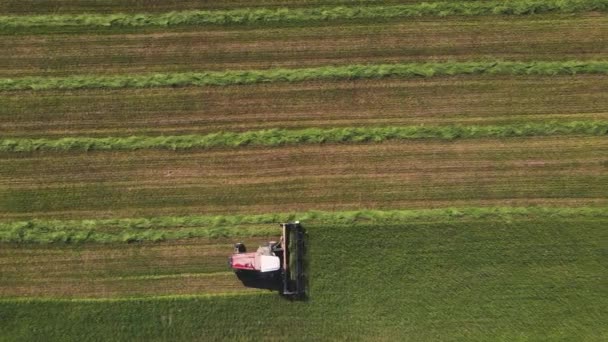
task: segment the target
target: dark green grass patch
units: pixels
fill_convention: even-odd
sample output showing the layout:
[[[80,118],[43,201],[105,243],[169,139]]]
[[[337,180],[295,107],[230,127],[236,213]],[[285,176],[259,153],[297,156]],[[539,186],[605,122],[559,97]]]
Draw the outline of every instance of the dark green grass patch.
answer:
[[[187,86],[218,86],[275,82],[299,82],[311,80],[334,80],[373,79],[391,77],[424,77],[466,75],[564,75],[587,74],[608,74],[608,61],[513,62],[501,61],[487,62],[459,62],[394,64],[334,66],[293,69],[282,69],[212,72],[201,72],[154,74],[97,76],[93,75],[57,77],[26,77],[11,79],[0,79],[0,91],[29,90],[116,88],[182,87]]]
[[[274,295],[258,295],[231,297],[184,297],[102,301],[0,300],[0,335],[9,340],[89,340],[93,339],[132,340],[239,340],[273,338],[296,340],[319,340],[338,339],[363,340],[603,340],[608,334],[603,318],[607,305],[604,276],[608,262],[603,247],[607,240],[606,219],[590,220],[585,218],[559,219],[543,218],[525,221],[493,220],[475,222],[340,224],[330,222],[308,225],[310,266],[310,297],[308,302],[291,302]]]
[[[57,139],[42,138],[36,139],[24,138],[0,139],[0,152],[62,151],[77,150],[86,151],[159,149],[180,150],[187,149],[232,148],[244,146],[276,146],[300,144],[348,143],[380,142],[394,140],[429,139],[451,140],[458,139],[569,135],[602,136],[608,134],[608,121],[574,121],[561,123],[557,122],[502,125],[468,125],[383,127],[341,128],[324,129],[314,128],[299,130],[276,129],[238,133],[221,132],[204,135],[162,136],[153,137],[145,136],[117,137],[96,138],[92,137],[73,137]]]

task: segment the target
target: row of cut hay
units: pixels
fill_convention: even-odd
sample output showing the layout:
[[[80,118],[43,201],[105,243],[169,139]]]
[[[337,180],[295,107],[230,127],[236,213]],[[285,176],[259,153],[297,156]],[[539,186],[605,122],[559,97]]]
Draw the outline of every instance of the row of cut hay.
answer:
[[[35,139],[25,138],[0,139],[0,152],[68,151],[121,150],[161,149],[175,150],[227,148],[250,146],[276,146],[302,144],[347,143],[380,142],[394,140],[428,139],[451,140],[455,139],[496,138],[534,136],[577,135],[602,136],[608,134],[608,121],[574,121],[570,122],[556,122],[501,125],[462,125],[428,126],[372,127],[320,128],[311,128],[299,130],[272,129],[239,133],[229,132],[222,132],[203,135],[107,137],[72,137],[56,139],[42,138]]]
[[[29,77],[0,79],[0,91],[35,90],[107,88],[111,89],[128,88],[175,87],[194,86],[215,86],[238,85],[275,82],[299,82],[313,80],[341,80],[370,79],[390,77],[423,77],[469,75],[564,75],[587,74],[608,74],[608,61],[569,61],[547,62],[543,61],[521,62],[497,61],[483,61],[479,62],[446,62],[333,66],[293,69],[283,69],[249,70],[241,71],[168,73],[102,76],[94,75],[87,75],[59,77]]]
[[[383,19],[428,16],[442,16],[521,15],[544,13],[571,13],[589,11],[604,11],[608,9],[608,3],[604,0],[515,0],[511,1],[447,1],[439,2],[381,6],[346,6],[334,7],[262,9],[242,9],[207,11],[198,10],[155,14],[92,14],[62,15],[6,16],[0,16],[0,30],[5,29],[52,27],[130,27],[196,25],[215,25],[293,22],[360,19]]]
[[[134,218],[87,220],[36,220],[9,222],[0,222],[0,242],[11,243],[75,243],[86,242],[103,243],[169,240],[191,238],[243,237],[277,235],[276,223],[300,220],[304,224],[313,222],[318,223],[345,224],[370,223],[386,224],[393,223],[405,223],[419,221],[441,221],[487,219],[508,221],[516,219],[539,218],[575,218],[579,219],[608,218],[608,208],[602,207],[466,207],[457,208],[410,210],[366,210],[331,212],[325,211],[312,211],[300,213],[286,213],[247,215],[192,216],[176,217]]]

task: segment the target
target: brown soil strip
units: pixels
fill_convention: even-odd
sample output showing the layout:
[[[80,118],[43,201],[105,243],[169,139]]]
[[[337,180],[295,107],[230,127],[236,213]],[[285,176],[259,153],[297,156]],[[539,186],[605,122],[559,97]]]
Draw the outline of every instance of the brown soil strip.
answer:
[[[154,151],[17,155],[5,155],[0,170],[0,183],[6,191],[0,193],[0,218],[49,217],[97,217],[109,214],[134,216],[168,214],[174,215],[215,213],[304,211],[310,209],[401,208],[459,204],[474,205],[516,203],[520,205],[566,203],[592,204],[605,202],[608,188],[608,140],[602,137],[547,137],[537,138],[463,140],[451,142],[425,141],[394,142],[379,144],[305,146],[188,152]]]
[[[68,245],[3,245],[0,251],[0,297],[61,297],[86,298],[209,293],[243,291],[251,290],[244,287],[227,266],[227,257],[231,254],[234,241],[227,239],[195,239],[184,241],[175,241],[159,243],[72,246]],[[256,238],[243,241],[251,248],[265,242],[267,238]]]
[[[247,27],[222,29],[194,28],[167,34],[165,28],[143,34],[101,34],[14,36],[0,36],[0,50],[11,52],[0,55],[0,77],[14,77],[32,75],[104,74],[239,69],[256,69],[364,63],[426,62],[431,61],[494,59],[535,60],[594,59],[605,58],[608,48],[602,41],[608,34],[608,16],[581,15],[576,17],[556,16],[469,18],[412,19],[386,23],[371,22],[325,23],[314,26],[253,29]]]
[[[520,122],[562,120],[608,119],[608,97],[604,95],[608,86],[608,79],[603,76],[576,76],[524,77],[460,77],[429,79],[401,79],[317,82],[293,84],[267,84],[213,88],[150,89],[28,92],[4,93],[0,102],[0,130],[4,136],[40,137],[45,136],[114,136],[138,134],[201,134],[220,131],[239,131],[275,128],[290,128],[391,125],[446,124],[504,124]]]

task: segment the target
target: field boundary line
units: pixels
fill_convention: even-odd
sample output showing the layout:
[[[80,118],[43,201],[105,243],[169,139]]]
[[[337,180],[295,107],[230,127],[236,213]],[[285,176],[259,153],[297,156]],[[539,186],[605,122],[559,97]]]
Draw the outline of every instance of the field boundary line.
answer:
[[[391,77],[411,78],[466,75],[536,75],[543,76],[589,74],[608,74],[608,60],[591,60],[587,61],[571,60],[558,62],[536,61],[527,62],[505,61],[437,62],[427,63],[414,63],[329,66],[291,69],[283,68],[252,70],[208,71],[198,72],[160,73],[104,76],[100,75],[79,75],[60,77],[51,77],[31,76],[16,78],[0,78],[0,91],[37,90],[51,90],[100,89],[145,88],[168,87],[241,85],[277,82],[301,82],[315,80],[340,80],[377,79]]]
[[[153,14],[149,13],[129,14],[91,14],[37,15],[0,16],[0,31],[29,28],[80,27],[102,28],[107,27],[167,27],[185,25],[229,25],[262,24],[362,19],[385,19],[430,16],[444,17],[449,16],[514,15],[527,15],[545,13],[573,13],[608,10],[608,4],[602,0],[515,0],[511,1],[497,1],[469,2],[449,1],[426,3],[378,6],[350,6],[303,8],[254,9],[210,10],[194,10]]]

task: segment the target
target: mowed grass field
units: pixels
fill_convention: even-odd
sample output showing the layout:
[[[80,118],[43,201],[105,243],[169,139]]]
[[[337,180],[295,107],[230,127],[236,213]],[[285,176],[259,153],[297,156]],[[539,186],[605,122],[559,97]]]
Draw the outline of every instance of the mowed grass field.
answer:
[[[565,137],[460,140],[453,142],[430,141],[265,148],[247,148],[210,151],[167,151],[52,153],[41,155],[5,154],[0,170],[12,177],[1,179],[5,191],[2,195],[2,217],[12,219],[37,218],[138,217],[159,214],[170,215],[285,212],[313,209],[321,210],[415,208],[433,208],[451,206],[516,205],[572,205],[583,206],[606,205],[608,141],[605,137]]]
[[[246,29],[222,26],[203,30],[197,27],[157,28],[145,28],[142,33],[129,28],[124,32],[96,30],[87,34],[19,35],[3,37],[0,47],[4,49],[12,48],[13,53],[3,56],[0,62],[10,64],[11,68],[0,70],[0,77],[13,77],[35,75],[60,76],[78,74],[113,74],[203,70],[252,69],[374,63],[416,62],[489,59],[544,60],[601,59],[608,51],[608,47],[597,42],[608,34],[608,19],[602,16],[584,14],[570,15],[549,14],[530,17],[501,18],[485,17],[464,20],[460,18],[416,18],[405,21],[393,19],[389,21],[360,20],[355,23],[325,22],[296,26],[253,27]]]
[[[608,120],[608,100],[605,94],[608,82],[604,75],[583,75],[579,76],[462,76],[427,79],[405,79],[309,82],[289,84],[257,84],[244,86],[238,85],[222,87],[188,87],[172,89],[143,89],[56,91],[58,90],[5,92],[0,100],[0,116],[8,119],[0,122],[0,126],[6,137],[31,137],[104,136],[202,134],[223,131],[240,132],[281,127],[293,129],[313,127],[325,128],[363,126],[441,124],[505,124],[562,120]]]
[[[144,1],[8,0],[0,8],[0,82],[0,340],[446,340],[608,340],[607,316],[608,126],[608,5],[599,0],[486,1],[298,0]],[[245,287],[227,267],[233,242],[242,241],[252,248],[279,235],[278,222],[300,219],[308,232],[308,300],[294,303],[271,291]],[[361,132],[374,129],[419,132],[364,137]],[[214,144],[193,147],[181,142],[203,136]],[[161,144],[137,145],[130,139],[168,139]],[[123,145],[100,142],[120,138]]]

